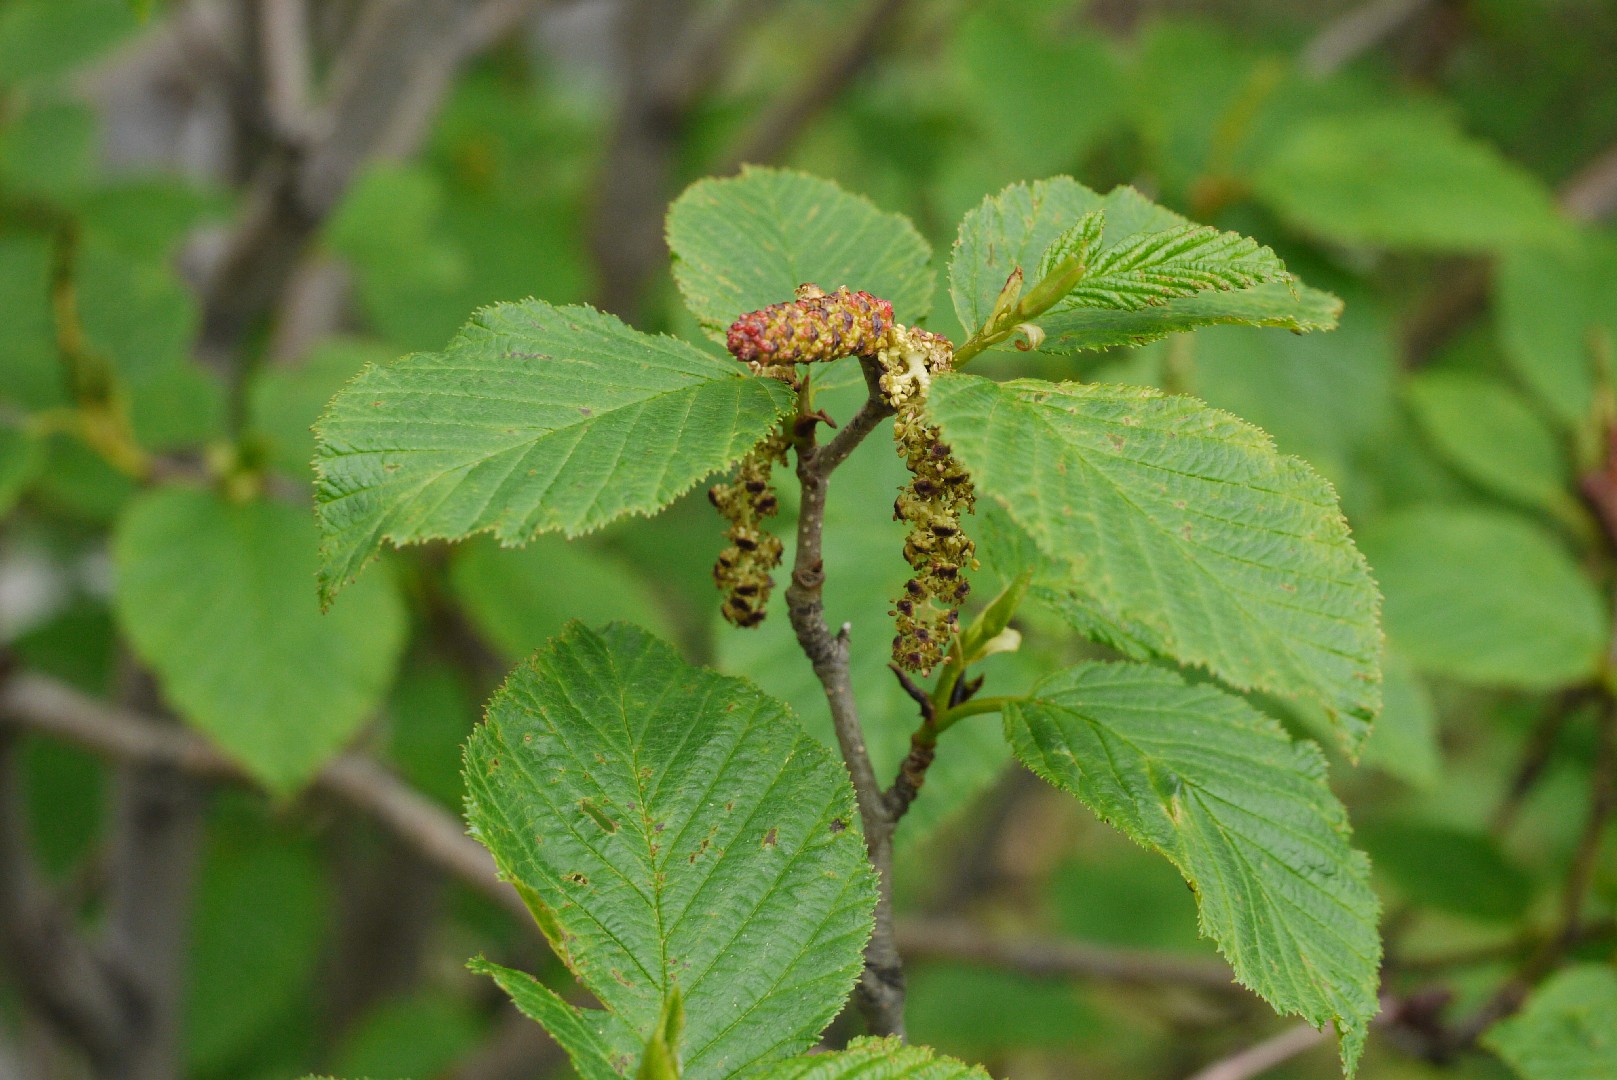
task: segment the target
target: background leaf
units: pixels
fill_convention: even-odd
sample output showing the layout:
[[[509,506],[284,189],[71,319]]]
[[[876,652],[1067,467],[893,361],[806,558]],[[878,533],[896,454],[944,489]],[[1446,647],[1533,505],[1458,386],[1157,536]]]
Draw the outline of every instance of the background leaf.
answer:
[[[531,300],[482,309],[443,353],[417,354],[367,370],[336,397],[318,426],[317,499],[324,538],[321,586],[326,599],[361,569],[385,540],[399,545],[490,530],[501,542],[520,543],[551,529],[577,536],[627,514],[653,514],[706,476],[742,457],[789,406],[792,394],[777,380],[746,377],[740,366],[672,338],[644,335],[608,315],[583,307],[558,308]]]
[[[1172,860],[1198,895],[1203,932],[1215,940],[1240,980],[1283,1012],[1297,1012],[1316,1025],[1335,1019],[1342,1034],[1342,1056],[1351,1074],[1377,1006],[1380,943],[1376,928],[1378,904],[1368,885],[1368,861],[1348,845],[1347,813],[1326,785],[1323,755],[1312,743],[1293,743],[1277,723],[1212,685],[1192,686],[1170,672],[1137,664],[1081,664],[1050,677],[1004,709],[1005,732],[1019,758],[1043,778],[1082,799],[1098,816]]]
[[[1388,880],[1405,899],[1425,907],[1487,922],[1507,923],[1524,915],[1534,894],[1532,878],[1501,851],[1495,839],[1487,834],[1413,820],[1387,820],[1361,826],[1357,835],[1370,856],[1378,879]]]
[[[507,656],[516,659],[526,657],[575,618],[596,623],[633,619],[658,636],[671,636],[674,629],[648,579],[638,567],[619,557],[582,542],[551,536],[539,538],[521,549],[501,548],[488,537],[478,537],[455,551],[449,576],[456,597],[481,633]]]
[[[1341,242],[1420,251],[1486,251],[1545,241],[1566,233],[1546,187],[1485,143],[1470,138],[1434,110],[1404,108],[1392,110],[1364,110],[1297,123],[1256,167],[1253,180],[1257,195],[1283,217],[1301,229]]]
[[[1609,965],[1587,964],[1568,968],[1549,979],[1534,992],[1521,1012],[1503,1022],[1483,1036],[1483,1044],[1504,1059],[1523,1080],[1603,1080],[1617,1074],[1617,973]]]
[[[668,209],[667,240],[674,257],[674,275],[687,306],[706,330],[718,337],[741,314],[792,298],[797,285],[812,282],[829,291],[843,285],[892,301],[897,319],[908,324],[923,321],[930,307],[933,284],[929,247],[905,216],[878,210],[868,199],[848,193],[830,181],[793,172],[747,166],[735,178],[702,180],[690,186]]]
[[[1380,704],[1378,594],[1347,530],[1330,487],[1300,460],[1279,455],[1263,432],[1188,397],[1169,397],[1148,389],[1019,380],[1003,384],[957,373],[934,381],[927,408],[985,497],[1003,507],[1047,558],[1066,565],[1072,582],[1095,600],[1106,616],[1144,627],[1145,641],[1188,663],[1202,664],[1232,685],[1314,697],[1334,715],[1347,747],[1357,747]]]
[[[1571,481],[1569,464],[1561,442],[1540,416],[1510,388],[1492,379],[1466,373],[1443,371],[1425,371],[1408,380],[1406,397],[1423,431],[1451,463],[1470,480],[1509,499],[1554,513],[1564,520],[1577,517],[1581,511],[1568,491]]]
[[[1617,341],[1617,243],[1609,236],[1590,234],[1573,244],[1514,248],[1504,253],[1497,263],[1494,286],[1500,343],[1515,373],[1562,422],[1577,426],[1589,420],[1597,377],[1595,333],[1605,333],[1608,342]]]
[[[26,488],[39,473],[44,464],[44,449],[40,440],[31,433],[0,421],[0,515],[9,512]]]
[[[728,1077],[762,1062],[806,1049],[842,1005],[860,969],[874,902],[874,877],[865,858],[851,786],[833,755],[800,730],[788,709],[744,682],[689,667],[669,648],[637,628],[617,623],[598,634],[575,624],[516,672],[493,700],[467,751],[468,816],[474,830],[523,894],[552,943],[584,985],[636,1032],[643,1047],[673,983],[684,993],[688,1019],[682,1052],[686,1077]]]
[[[1480,685],[1551,689],[1590,677],[1597,671],[1610,633],[1604,601],[1557,541],[1534,525],[1505,513],[1464,506],[1428,506],[1400,512],[1377,521],[1360,539],[1385,595],[1385,621],[1389,640],[1419,670]]]
[[[316,533],[303,511],[267,500],[236,504],[199,490],[169,488],[146,493],[132,502],[118,524],[113,549],[118,617],[139,656],[153,668],[167,701],[270,789],[284,795],[297,788],[338,751],[381,704],[404,642],[405,616],[392,582],[383,574],[356,590],[343,607],[323,617],[309,588],[316,569]]]
[[[1418,788],[1429,789],[1439,782],[1443,762],[1435,707],[1428,689],[1406,661],[1390,648],[1383,656],[1383,708],[1363,746],[1360,764],[1376,768]]]
[[[277,1023],[296,1017],[299,1004],[306,1001],[318,974],[321,944],[331,935],[331,897],[318,860],[309,846],[272,834],[249,846],[233,846],[210,852],[203,865],[187,974],[184,1045],[187,1068],[203,1074],[228,1069],[234,1059]],[[274,919],[246,917],[254,912],[274,912]]]

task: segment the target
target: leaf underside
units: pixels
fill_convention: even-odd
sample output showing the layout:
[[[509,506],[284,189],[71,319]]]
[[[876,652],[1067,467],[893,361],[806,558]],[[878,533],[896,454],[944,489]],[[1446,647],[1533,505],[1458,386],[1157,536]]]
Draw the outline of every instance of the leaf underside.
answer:
[[[416,354],[366,370],[335,398],[317,427],[317,505],[324,540],[321,590],[327,602],[388,541],[399,545],[490,531],[506,544],[522,543],[540,532],[586,533],[626,514],[653,514],[705,477],[735,462],[764,436],[790,404],[791,392],[776,380],[747,377],[739,365],[669,337],[645,335],[590,307],[557,307],[531,300],[482,309],[443,353]]]
[[[1215,940],[1239,980],[1283,1012],[1299,1014],[1317,1026],[1335,1020],[1341,1033],[1344,1065],[1352,1073],[1377,1004],[1380,953],[1377,901],[1368,884],[1368,860],[1349,846],[1346,812],[1326,785],[1323,755],[1312,742],[1294,743],[1278,724],[1214,685],[1192,685],[1165,669],[1120,662],[1082,664],[1047,679],[1004,710],[1005,734],[1024,763],[1051,783],[1079,797],[1101,818],[1171,860],[1197,894],[1203,933]]]
[[[861,968],[875,895],[848,776],[829,751],[802,731],[788,709],[745,682],[688,666],[669,646],[624,623],[594,633],[575,623],[515,673],[493,699],[466,752],[468,816],[475,833],[524,896],[551,943],[583,985],[635,1035],[637,1055],[654,1029],[670,986],[678,984],[689,1018],[681,1051],[687,1078],[720,1078],[808,1048],[840,1008]]]
[[[1279,454],[1263,432],[1196,400],[1141,388],[1019,380],[1002,384],[962,373],[935,380],[927,409],[980,488],[1024,532],[1049,564],[1063,568],[1091,622],[1138,656],[1141,649],[1203,666],[1234,686],[1316,698],[1331,714],[1347,749],[1356,750],[1380,704],[1378,594],[1326,482],[1298,459]]]

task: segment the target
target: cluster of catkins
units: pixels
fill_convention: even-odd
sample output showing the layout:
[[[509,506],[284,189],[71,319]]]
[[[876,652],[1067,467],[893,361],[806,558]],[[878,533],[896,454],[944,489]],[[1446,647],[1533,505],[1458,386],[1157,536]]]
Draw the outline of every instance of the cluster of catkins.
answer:
[[[946,338],[920,329],[900,327],[877,355],[882,367],[881,389],[896,412],[893,436],[913,478],[894,502],[894,518],[910,526],[903,553],[914,572],[894,605],[897,632],[893,644],[894,661],[907,671],[928,674],[943,658],[957,631],[958,609],[970,590],[963,572],[976,567],[974,542],[962,532],[962,514],[974,512],[974,485],[935,426],[925,423],[923,405],[932,375],[951,368],[954,348]]]
[[[727,331],[728,351],[758,372],[798,385],[794,364],[858,356],[881,366],[880,390],[895,412],[895,439],[913,477],[895,502],[894,517],[910,525],[904,553],[914,572],[892,610],[898,631],[893,644],[893,658],[905,670],[926,674],[942,660],[957,630],[958,608],[970,589],[962,573],[975,565],[973,542],[962,533],[960,518],[974,507],[973,485],[936,428],[924,422],[922,406],[932,376],[952,366],[953,347],[943,336],[894,323],[890,302],[844,287],[829,295],[814,285],[802,285],[795,301],[775,304],[740,317]],[[780,562],[781,542],[762,530],[762,519],[774,514],[778,502],[768,483],[772,465],[784,462],[788,439],[781,429],[743,459],[734,481],[711,488],[710,500],[732,524],[726,535],[733,545],[721,553],[713,575],[725,597],[723,616],[740,627],[761,623],[772,583],[770,573]]]

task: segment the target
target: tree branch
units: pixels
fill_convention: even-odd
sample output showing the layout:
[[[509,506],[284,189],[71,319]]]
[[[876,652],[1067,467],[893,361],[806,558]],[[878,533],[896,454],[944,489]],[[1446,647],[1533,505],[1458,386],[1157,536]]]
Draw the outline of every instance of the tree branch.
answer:
[[[1329,1038],[1330,1028],[1318,1030],[1303,1022],[1271,1038],[1250,1046],[1195,1073],[1189,1080],[1249,1080],[1323,1043]]]
[[[18,673],[0,688],[0,723],[33,730],[69,741],[112,758],[167,764],[194,777],[252,785],[250,776],[201,737],[129,709],[101,702],[54,680],[30,673]],[[339,799],[382,824],[439,869],[462,880],[527,923],[532,918],[514,889],[500,879],[490,854],[465,833],[463,825],[454,816],[403,783],[385,767],[359,754],[341,755],[312,781],[313,788]]]
[[[130,996],[114,964],[75,930],[66,911],[39,879],[26,834],[26,819],[17,771],[15,732],[0,731],[0,944],[24,1005],[53,1031],[84,1052],[96,1076],[112,1077],[128,1037]]]
[[[169,763],[131,759],[116,769],[108,863],[105,932],[107,949],[127,979],[138,1003],[120,1064],[120,1076],[129,1080],[167,1080],[183,1071],[182,1020],[193,890],[203,833],[204,793],[200,782]],[[157,710],[159,697],[150,676],[125,659],[121,695],[142,709]],[[154,712],[150,722],[175,729],[177,721],[171,716]]]
[[[866,948],[866,962],[855,996],[872,1034],[903,1036],[904,983],[902,965],[894,937],[892,886],[892,840],[895,821],[869,758],[851,685],[849,626],[833,636],[826,621],[823,602],[824,566],[822,546],[826,497],[830,475],[887,414],[880,391],[875,364],[863,365],[870,395],[855,417],[824,447],[815,446],[816,420],[798,416],[793,435],[801,494],[794,565],[786,597],[788,615],[800,645],[824,690],[841,752],[850,774],[859,806],[868,854],[880,880],[874,932]]]
[[[727,66],[723,62],[734,40],[768,4],[761,0],[733,0],[704,8],[679,0],[635,0],[622,6],[618,38],[623,54],[624,86],[612,133],[598,173],[597,196],[590,211],[589,242],[597,277],[595,293],[599,306],[632,321],[649,278],[667,261],[663,225],[681,135],[691,109]]]
[[[769,163],[789,149],[816,116],[836,99],[846,87],[875,57],[906,5],[907,0],[872,0],[854,30],[795,91],[775,104],[754,123],[716,171],[721,174],[734,173],[743,163]]]
[[[255,16],[260,49],[259,64],[262,73],[265,110],[276,134],[285,141],[300,142],[309,135],[311,74],[312,67],[306,0],[257,0]]]
[[[1185,986],[1226,994],[1246,996],[1247,992],[1234,981],[1228,966],[1216,960],[1202,960],[1140,950],[1114,949],[1081,942],[1028,937],[1012,938],[990,934],[966,920],[954,918],[915,918],[898,921],[895,928],[898,945],[906,960],[960,961],[1006,970],[1031,979],[1075,979],[1132,985]]]
[[[1485,261],[1460,262],[1455,269],[1443,276],[1444,286],[1432,292],[1407,321],[1404,333],[1404,351],[1410,366],[1419,366],[1431,358],[1446,341],[1486,308],[1491,279]],[[1578,222],[1599,223],[1617,213],[1617,144],[1605,149],[1558,188],[1558,202],[1564,212]]]
[[[1597,722],[1598,747],[1585,823],[1563,887],[1558,930],[1548,937],[1513,976],[1505,981],[1471,1017],[1455,1028],[1445,1050],[1451,1053],[1471,1045],[1496,1023],[1519,1009],[1536,983],[1552,970],[1567,950],[1581,937],[1583,909],[1598,861],[1605,828],[1617,805],[1617,703],[1608,702]]]
[[[1350,10],[1328,24],[1310,41],[1301,54],[1300,65],[1307,74],[1317,78],[1324,78],[1336,73],[1356,59],[1377,46],[1432,5],[1435,0],[1372,0],[1362,6]]]
[[[238,221],[226,239],[218,265],[204,289],[204,318],[199,353],[214,366],[227,366],[256,322],[275,309],[318,226],[338,203],[361,168],[374,160],[396,160],[412,154],[425,136],[456,71],[476,51],[516,24],[538,0],[380,0],[366,6],[333,70],[329,106],[311,121],[312,134],[307,145],[282,143],[261,162]]]

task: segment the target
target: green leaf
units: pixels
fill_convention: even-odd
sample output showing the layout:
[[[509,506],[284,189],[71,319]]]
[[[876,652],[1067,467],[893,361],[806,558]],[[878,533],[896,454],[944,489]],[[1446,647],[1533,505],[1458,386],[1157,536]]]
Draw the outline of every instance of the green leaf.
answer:
[[[566,1052],[582,1080],[618,1080],[625,1075],[639,1052],[636,1036],[617,1015],[603,1010],[579,1008],[565,1001],[552,990],[529,975],[476,958],[467,965],[471,970],[491,976],[523,1014],[541,1024]]]
[[[1513,371],[1563,423],[1577,428],[1589,421],[1597,375],[1595,334],[1603,332],[1611,342],[1617,342],[1617,242],[1606,236],[1591,233],[1572,246],[1512,248],[1500,257],[1494,275],[1494,292],[1500,342]]]
[[[1495,493],[1537,509],[1548,510],[1564,520],[1578,516],[1580,510],[1569,491],[1571,483],[1570,467],[1560,441],[1540,416],[1529,407],[1515,391],[1491,378],[1458,372],[1425,371],[1407,381],[1405,394],[1424,433],[1463,476]]]
[[[1330,486],[1299,459],[1279,455],[1265,433],[1191,398],[1166,396],[1146,388],[1017,381],[1001,383],[954,373],[934,381],[927,408],[985,497],[1001,506],[1048,560],[1062,566],[1108,621],[1136,627],[1131,636],[1186,663],[1201,664],[1232,685],[1316,698],[1333,716],[1347,748],[1357,748],[1380,705],[1378,597],[1362,558],[1354,548]]]
[[[36,478],[43,467],[45,458],[43,445],[39,439],[29,431],[11,426],[0,420],[0,516],[8,514],[29,484]]]
[[[1064,261],[1071,260],[1088,266],[1092,256],[1100,250],[1105,223],[1105,213],[1101,210],[1093,210],[1086,213],[1073,225],[1063,231],[1048,247],[1040,258],[1037,276],[1034,281],[1043,280],[1055,272]]]
[[[84,192],[95,171],[96,118],[89,108],[80,104],[50,103],[29,109],[0,127],[0,184],[9,189],[7,194],[28,196],[54,204],[73,199]]]
[[[1300,228],[1337,241],[1416,251],[1487,251],[1555,239],[1566,231],[1547,188],[1525,170],[1501,157],[1491,146],[1469,138],[1438,112],[1407,109],[1392,111],[1360,111],[1299,123],[1256,167],[1252,180],[1256,194],[1278,213]]]
[[[646,575],[637,567],[588,543],[551,536],[539,538],[522,549],[501,548],[488,538],[478,538],[455,551],[450,569],[451,586],[464,611],[487,640],[511,658],[524,658],[575,618],[593,624],[634,619],[659,636],[672,637],[675,631]]]
[[[1136,234],[1095,253],[1078,285],[1056,307],[1057,312],[1086,307],[1135,312],[1201,293],[1238,291],[1262,284],[1291,284],[1292,277],[1272,250],[1236,233],[1220,231],[1211,227],[1188,224],[1160,231]]]
[[[443,353],[417,354],[367,369],[335,398],[317,428],[317,503],[324,540],[321,591],[326,602],[372,558],[385,540],[398,545],[491,531],[504,543],[521,543],[546,530],[579,535],[628,514],[653,514],[706,476],[742,457],[791,405],[791,392],[776,380],[747,377],[738,365],[671,338],[644,335],[586,306],[558,308],[532,300],[482,309]]]
[[[8,87],[63,76],[129,34],[135,27],[135,20],[124,0],[12,0],[0,10],[0,83]]]
[[[1390,650],[1383,655],[1383,684],[1384,706],[1363,746],[1360,763],[1396,777],[1417,788],[1430,789],[1438,783],[1441,774],[1442,758],[1436,711],[1428,690],[1406,661],[1397,653]]]
[[[1105,212],[1104,249],[1112,277],[1099,279],[1091,301],[1138,302],[1147,283],[1143,265],[1130,272],[1132,262],[1184,251],[1183,245],[1191,241],[1229,255],[1245,251],[1237,260],[1248,277],[1262,266],[1261,281],[1285,268],[1252,241],[1197,226],[1127,187],[1117,187],[1103,197],[1066,176],[1030,184],[1016,184],[987,199],[962,220],[950,268],[951,293],[961,324],[971,332],[985,323],[1008,276],[1019,266],[1028,274],[1041,264],[1045,252],[1093,211]],[[1131,311],[1084,306],[1061,306],[1036,320],[1047,334],[1042,351],[1060,353],[1146,342],[1172,333],[1222,323],[1274,326],[1300,331],[1334,328],[1341,303],[1330,294],[1278,281],[1225,291],[1183,294],[1192,281],[1208,282],[1208,266],[1181,267],[1177,295]],[[1232,283],[1240,277],[1224,266],[1212,278]],[[1170,233],[1169,238],[1146,239],[1157,233]]]
[[[54,320],[50,305],[50,286],[53,257],[51,241],[44,236],[20,232],[0,235],[0,308],[6,312],[6,332],[0,335],[0,399],[30,412],[67,404],[66,385],[57,351]]]
[[[171,487],[143,494],[130,504],[116,526],[113,547],[118,615],[135,651],[151,666],[169,703],[276,794],[290,794],[340,749],[381,703],[404,643],[406,615],[390,581],[382,575],[358,589],[345,607],[323,617],[307,587],[315,572],[315,532],[303,511],[268,500],[235,505],[207,492]]]
[[[1534,898],[1533,878],[1506,856],[1495,839],[1485,833],[1464,831],[1453,827],[1410,820],[1389,820],[1361,826],[1358,838],[1371,857],[1378,878],[1386,879],[1408,900],[1419,906],[1493,923],[1509,923],[1522,917]]]
[[[647,1043],[636,1076],[637,1080],[680,1080],[679,1049],[685,1020],[682,997],[677,984],[672,986],[664,1003],[663,1011]]]
[[[317,983],[322,952],[331,932],[331,898],[313,847],[271,832],[244,850],[226,849],[209,853],[200,879],[187,971],[184,1048],[187,1067],[197,1073],[227,1071],[243,1050],[293,1016]],[[243,918],[248,911],[273,912],[273,918]]]
[[[254,434],[267,442],[265,451],[272,466],[291,476],[312,478],[311,461],[317,448],[312,429],[328,402],[368,364],[382,364],[394,358],[394,352],[383,344],[365,339],[329,338],[316,345],[300,363],[267,365],[254,373],[249,391],[249,410]]]
[[[1100,817],[1173,862],[1198,896],[1203,934],[1213,938],[1241,981],[1284,1013],[1297,1013],[1317,1026],[1334,1020],[1342,1034],[1343,1064],[1351,1074],[1362,1047],[1368,1022],[1376,1011],[1380,944],[1376,928],[1378,904],[1368,885],[1368,861],[1349,846],[1347,814],[1326,785],[1324,756],[1312,742],[1293,743],[1279,724],[1212,685],[1191,685],[1164,669],[1129,663],[1089,664],[1059,672],[1004,708],[1005,733],[1022,762],[1051,783],[1079,797]]]
[[[988,1074],[979,1067],[936,1055],[930,1048],[906,1045],[896,1038],[879,1039],[864,1037],[852,1040],[845,1049],[823,1054],[807,1055],[776,1064],[759,1076],[758,1080],[988,1080]]]
[[[934,289],[929,247],[905,216],[879,210],[865,198],[848,193],[830,181],[794,172],[748,166],[735,178],[701,180],[689,187],[669,208],[666,237],[674,258],[674,275],[687,306],[706,330],[721,338],[726,327],[743,313],[792,298],[797,285],[812,282],[829,291],[844,285],[892,301],[897,319],[910,324],[925,319]]]
[[[1379,519],[1360,539],[1385,595],[1385,622],[1389,641],[1420,671],[1482,685],[1546,691],[1592,677],[1599,669],[1609,635],[1608,615],[1599,592],[1559,544],[1539,528],[1512,515],[1470,507],[1427,506]]]
[[[587,989],[636,1033],[638,1056],[676,983],[690,1018],[683,1044],[684,1073],[692,1079],[726,1077],[808,1047],[840,1008],[862,966],[875,895],[847,773],[833,755],[801,730],[788,709],[743,681],[694,668],[639,628],[617,623],[598,633],[574,624],[507,680],[466,749],[468,816],[474,832],[493,852],[503,874],[517,885],[555,949]]]
[[[1502,1059],[1524,1080],[1605,1080],[1617,1074],[1617,971],[1604,964],[1585,964],[1567,968],[1546,981],[1533,994],[1522,1011],[1492,1028],[1481,1041]]]
[[[465,997],[449,989],[433,988],[383,1000],[344,1032],[342,1040],[331,1056],[335,1072],[351,1076],[394,1077],[439,1077],[451,1072],[453,1064],[471,1055],[484,1031],[477,1007]]]

